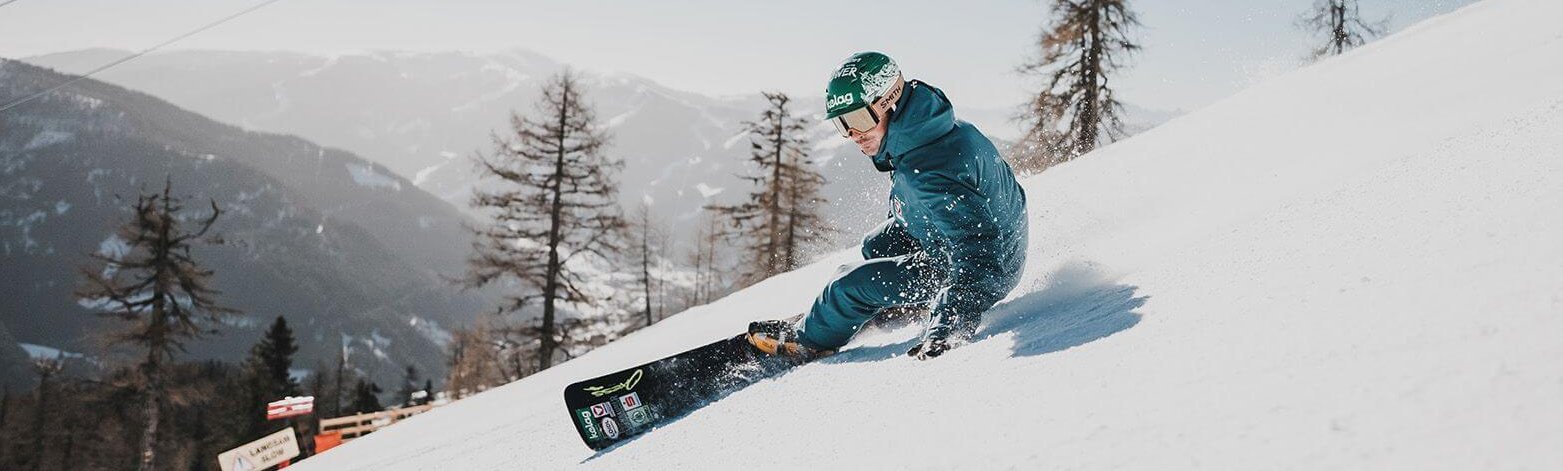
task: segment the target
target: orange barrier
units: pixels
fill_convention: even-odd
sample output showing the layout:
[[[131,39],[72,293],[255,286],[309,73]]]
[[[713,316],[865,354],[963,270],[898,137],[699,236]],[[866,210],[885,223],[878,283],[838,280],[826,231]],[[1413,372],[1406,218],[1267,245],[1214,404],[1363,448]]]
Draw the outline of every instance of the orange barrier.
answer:
[[[327,432],[314,436],[314,453],[318,454],[342,444],[343,440],[342,433],[338,431]]]

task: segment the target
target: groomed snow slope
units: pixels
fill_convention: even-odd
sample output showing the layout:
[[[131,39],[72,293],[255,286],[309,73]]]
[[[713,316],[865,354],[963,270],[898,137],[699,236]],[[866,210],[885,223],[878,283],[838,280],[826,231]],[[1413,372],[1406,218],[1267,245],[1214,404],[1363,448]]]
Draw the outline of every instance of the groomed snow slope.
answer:
[[[801,312],[850,251],[696,309],[548,371],[426,414],[300,463],[300,469],[777,469],[1098,468],[1331,469],[1563,469],[1563,22],[1563,1],[1489,0],[1419,25],[1351,53],[1299,70],[1024,182],[1030,196],[1032,241],[1026,281],[986,319],[978,342],[926,363],[904,357],[915,329],[865,333],[842,354],[746,388],[632,442],[597,455],[580,443],[562,406],[561,389],[570,382],[669,354],[739,331],[750,320]]]

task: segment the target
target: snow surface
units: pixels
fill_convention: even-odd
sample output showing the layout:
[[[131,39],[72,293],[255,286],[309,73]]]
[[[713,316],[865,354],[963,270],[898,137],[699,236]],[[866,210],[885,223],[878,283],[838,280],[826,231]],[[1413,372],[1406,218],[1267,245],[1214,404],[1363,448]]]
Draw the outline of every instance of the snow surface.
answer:
[[[17,345],[25,351],[31,359],[61,359],[86,358],[83,354],[61,350],[56,348],[36,344],[26,343],[18,343]]]
[[[34,136],[23,148],[23,150],[33,150],[57,144],[71,141],[74,137],[73,133],[61,131],[41,131]]]
[[[420,185],[425,182],[432,173],[439,170],[449,163],[448,159],[446,162],[444,162],[426,167],[416,172],[412,181],[414,185]]]
[[[347,163],[346,167],[349,171],[352,178],[357,185],[374,188],[385,188],[400,191],[401,189],[400,181],[394,177],[378,172],[371,164]]]
[[[1563,1],[1489,0],[1432,20],[1340,57],[1276,77],[1216,104],[1023,182],[1030,198],[1032,236],[1026,278],[1013,295],[988,315],[976,342],[924,363],[903,356],[917,330],[867,331],[842,353],[742,390],[621,446],[596,454],[581,443],[562,404],[562,386],[738,333],[748,321],[801,312],[852,250],[687,312],[550,370],[423,414],[298,464],[296,469],[812,469],[998,469],[1203,468],[1226,469],[1563,469],[1563,219],[1563,23]]]
[[[713,187],[703,182],[696,184],[696,189],[701,195],[703,197],[708,199],[723,192],[726,188],[717,187]]]

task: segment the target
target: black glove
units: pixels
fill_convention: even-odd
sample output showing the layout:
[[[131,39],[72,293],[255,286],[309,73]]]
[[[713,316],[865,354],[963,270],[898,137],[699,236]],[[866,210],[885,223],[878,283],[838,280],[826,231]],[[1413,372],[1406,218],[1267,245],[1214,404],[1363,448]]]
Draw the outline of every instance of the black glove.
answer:
[[[927,339],[911,348],[906,354],[919,360],[928,360],[940,356],[950,348],[948,343],[941,339]]]

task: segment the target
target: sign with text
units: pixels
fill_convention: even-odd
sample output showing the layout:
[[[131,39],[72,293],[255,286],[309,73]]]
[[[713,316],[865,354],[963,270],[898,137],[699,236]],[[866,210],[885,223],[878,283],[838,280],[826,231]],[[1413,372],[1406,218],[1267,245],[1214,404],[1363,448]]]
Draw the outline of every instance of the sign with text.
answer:
[[[313,396],[306,396],[302,397],[288,397],[278,401],[272,402],[267,404],[267,420],[272,420],[310,414],[313,412],[313,404],[314,400]]]
[[[279,464],[300,454],[300,449],[293,430],[291,427],[251,442],[218,455],[219,464],[223,471],[254,471],[264,469]]]

